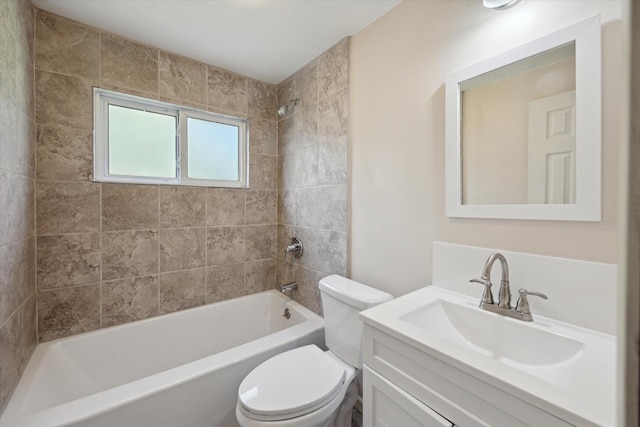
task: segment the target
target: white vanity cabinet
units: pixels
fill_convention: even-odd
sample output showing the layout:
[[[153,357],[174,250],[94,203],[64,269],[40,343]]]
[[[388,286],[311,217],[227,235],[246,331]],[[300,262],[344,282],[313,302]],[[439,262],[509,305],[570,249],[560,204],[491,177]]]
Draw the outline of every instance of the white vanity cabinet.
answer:
[[[451,422],[389,381],[365,366],[364,371],[364,398],[366,403],[364,407],[364,421],[366,426],[379,427],[391,427],[395,426],[408,427],[454,427]]]
[[[527,426],[566,427],[583,424],[569,423],[543,410],[522,398],[516,389],[499,388],[471,375],[463,370],[365,323],[363,348],[364,368],[364,427],[456,426],[465,427],[485,426],[498,427],[523,427]]]

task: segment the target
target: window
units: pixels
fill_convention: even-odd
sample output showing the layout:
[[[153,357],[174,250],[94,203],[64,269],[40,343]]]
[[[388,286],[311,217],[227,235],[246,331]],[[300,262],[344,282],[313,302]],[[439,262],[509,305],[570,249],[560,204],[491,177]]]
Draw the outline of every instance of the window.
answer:
[[[247,172],[247,120],[186,108],[172,104],[95,88],[94,93],[94,177],[95,181],[231,187],[245,187]]]

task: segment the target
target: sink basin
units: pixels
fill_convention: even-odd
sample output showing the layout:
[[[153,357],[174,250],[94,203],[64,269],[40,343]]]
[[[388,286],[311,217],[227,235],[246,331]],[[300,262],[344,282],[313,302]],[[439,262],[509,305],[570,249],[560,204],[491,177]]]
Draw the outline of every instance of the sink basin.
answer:
[[[475,306],[439,299],[399,317],[402,320],[450,342],[467,348],[510,365],[526,365],[533,368],[568,363],[580,357],[584,346],[582,342],[557,333],[533,327],[531,324],[482,310]]]
[[[513,397],[518,397],[564,419],[573,419],[572,425],[614,426],[616,384],[616,337],[536,314],[534,309],[534,322],[526,322],[480,309],[478,296],[472,297],[435,286],[428,286],[362,312],[359,316],[365,324],[365,331],[373,345],[366,350],[371,358],[383,360],[393,351],[385,347],[384,336],[406,343],[419,351],[409,361],[421,360],[410,366],[411,372],[418,372],[419,366],[426,366],[435,375],[422,378],[437,383],[440,370],[447,367],[459,370],[468,376],[455,377],[450,380],[459,384],[465,378],[476,378],[501,390]],[[521,410],[512,405],[511,399],[505,410]],[[495,400],[497,396],[478,396]],[[419,358],[420,351],[429,357]]]

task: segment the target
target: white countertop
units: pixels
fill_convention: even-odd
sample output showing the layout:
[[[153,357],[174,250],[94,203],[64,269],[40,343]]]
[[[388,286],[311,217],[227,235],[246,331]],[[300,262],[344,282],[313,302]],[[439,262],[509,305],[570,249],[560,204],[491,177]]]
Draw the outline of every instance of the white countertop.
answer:
[[[571,359],[554,365],[528,366],[505,362],[494,356],[482,353],[448,339],[401,319],[404,316],[439,300],[451,302],[478,310],[479,299],[470,297],[433,286],[429,286],[362,312],[360,316],[364,323],[382,331],[482,380],[569,422],[578,425],[588,425],[612,427],[616,426],[616,337],[536,315],[533,322],[524,322],[484,311],[487,315],[499,316],[508,322],[519,322],[527,327],[571,338],[584,344],[579,354]],[[544,352],[542,345],[538,350]]]

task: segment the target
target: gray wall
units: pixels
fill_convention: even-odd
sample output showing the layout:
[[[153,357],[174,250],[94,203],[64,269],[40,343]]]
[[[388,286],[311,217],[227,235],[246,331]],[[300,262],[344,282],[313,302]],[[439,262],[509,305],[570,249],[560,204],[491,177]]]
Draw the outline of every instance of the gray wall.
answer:
[[[37,292],[39,341],[46,341],[273,288],[284,281],[297,280],[303,285],[295,297],[319,313],[317,279],[324,274],[346,272],[346,179],[349,40],[344,40],[277,87],[119,37],[43,11],[38,11],[35,26]],[[92,87],[99,87],[250,119],[250,189],[240,189],[96,183],[92,181]],[[282,263],[277,277],[277,266],[287,234],[299,234],[305,244],[305,255],[294,264]],[[277,122],[277,99],[302,98],[302,103],[287,117]]]
[[[280,283],[296,280],[302,285],[294,297],[316,312],[321,312],[317,282],[324,274],[346,274],[349,38],[342,41],[276,87],[103,32],[36,9],[23,0],[0,0],[0,275],[0,410],[4,408],[37,342],[79,333],[277,287]],[[92,179],[92,116],[91,91],[96,86],[250,119],[250,189],[227,189],[94,183]],[[306,244],[304,257],[280,262],[286,243],[295,234]],[[302,102],[280,121],[275,112],[279,103],[298,97]]]
[[[36,21],[35,78],[36,99],[37,233],[38,338],[43,341],[124,323],[272,288],[276,277],[276,234],[277,156],[276,86],[261,82],[103,32],[43,11],[38,11]],[[92,90],[94,86],[249,119],[251,132],[250,149],[250,189],[234,189],[176,186],[105,184],[92,181]]]
[[[0,0],[0,414],[4,408],[20,377],[36,343],[35,251],[34,226],[34,164],[33,29],[33,10],[29,1],[19,0]]]
[[[346,38],[292,75],[278,86],[278,100],[280,105],[299,98],[299,104],[278,121],[278,283],[297,281],[300,290],[293,297],[320,314],[321,306],[318,288],[318,279],[329,274],[346,275],[347,237],[347,204],[349,96],[349,61],[350,39]],[[286,261],[282,261],[282,255],[292,236],[297,236],[303,241],[304,253],[301,258],[288,257]]]

